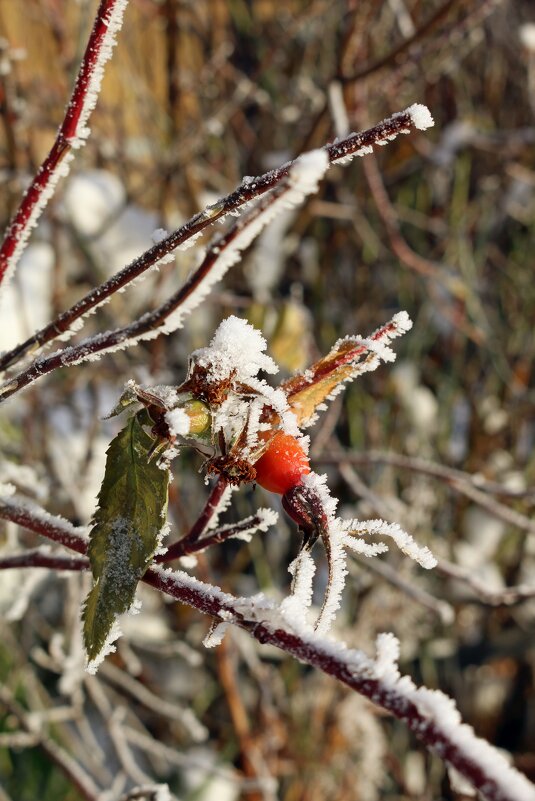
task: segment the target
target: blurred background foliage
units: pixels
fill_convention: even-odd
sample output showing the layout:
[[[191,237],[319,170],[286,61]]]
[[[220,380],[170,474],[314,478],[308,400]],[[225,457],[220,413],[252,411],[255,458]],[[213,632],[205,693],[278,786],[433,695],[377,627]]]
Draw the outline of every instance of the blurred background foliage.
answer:
[[[393,553],[379,564],[355,564],[340,619],[341,637],[370,651],[376,632],[393,629],[403,642],[403,668],[420,681],[452,694],[477,733],[511,752],[514,763],[535,781],[535,600],[506,604],[503,587],[535,583],[534,397],[535,13],[532,3],[445,0],[137,0],[130,5],[91,125],[93,133],[46,212],[0,312],[1,348],[16,343],[148,247],[154,228],[172,228],[238,184],[342,133],[344,108],[350,130],[361,130],[417,101],[430,106],[436,128],[399,139],[375,154],[331,170],[317,195],[300,211],[269,229],[191,317],[185,329],[165,339],[48,377],[0,408],[1,473],[48,510],[85,525],[91,516],[113,425],[103,420],[129,377],[150,384],[182,381],[190,349],[205,344],[222,317],[241,314],[263,330],[285,373],[302,368],[347,333],[367,334],[400,309],[407,309],[416,326],[396,347],[398,362],[362,378],[334,403],[312,432],[314,467],[324,471],[345,515],[388,517],[402,524],[444,560],[445,569],[426,576]],[[450,783],[442,764],[425,753],[404,729],[326,678],[233,634],[213,653],[200,646],[208,622],[143,590],[144,612],[129,622],[117,653],[94,679],[80,668],[77,608],[84,591],[82,577],[11,571],[1,576],[0,603],[8,621],[1,626],[0,677],[24,708],[39,716],[48,731],[115,799],[148,776],[167,782],[180,799],[271,799],[320,801],[464,798]],[[53,142],[96,9],[94,0],[0,0],[0,220],[6,226],[25,186]],[[245,544],[229,543],[199,560],[197,575],[239,594],[288,589],[287,565],[299,546],[295,533],[282,516],[277,530]],[[0,799],[65,801],[79,797],[41,748],[23,745],[0,750]],[[189,249],[155,277],[115,298],[87,322],[86,332],[126,322],[167,296],[191,269],[197,251]],[[176,463],[170,510],[174,537],[191,526],[206,496],[197,455],[185,452]],[[257,489],[241,490],[227,519],[235,519],[278,500]],[[5,525],[0,530],[6,550],[36,542],[27,532]],[[17,718],[2,712],[0,739],[12,747]]]

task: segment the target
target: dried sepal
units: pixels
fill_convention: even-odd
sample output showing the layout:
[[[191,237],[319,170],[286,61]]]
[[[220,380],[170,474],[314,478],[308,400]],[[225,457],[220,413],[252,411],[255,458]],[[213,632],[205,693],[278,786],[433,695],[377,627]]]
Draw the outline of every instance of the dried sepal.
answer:
[[[374,557],[388,550],[388,546],[383,542],[366,542],[362,535],[386,536],[392,538],[403,552],[423,567],[429,569],[435,566],[436,561],[429,549],[418,545],[411,536],[397,525],[380,520],[365,521],[343,520],[336,516],[337,500],[330,495],[325,476],[310,473],[302,476],[301,482],[284,495],[282,501],[283,507],[298,525],[303,535],[301,553],[309,552],[316,541],[321,538],[327,556],[328,576],[322,606],[313,628],[320,633],[325,633],[329,628],[339,607],[347,573],[347,549],[369,557]],[[292,585],[294,593],[306,583],[299,572],[304,569],[309,573],[308,560],[299,558],[293,563],[292,571],[294,578]],[[290,607],[296,612],[296,604]]]
[[[325,402],[335,397],[343,388],[345,383],[352,380],[362,373],[375,369],[381,361],[393,361],[396,354],[388,347],[391,340],[410,330],[412,323],[405,311],[394,316],[390,322],[381,327],[368,338],[357,336],[343,338],[338,341],[327,355],[310,366],[306,371],[291,378],[282,383],[281,387],[287,396],[290,409],[295,414],[298,425],[302,428],[312,425],[317,420],[317,412],[321,411]]]

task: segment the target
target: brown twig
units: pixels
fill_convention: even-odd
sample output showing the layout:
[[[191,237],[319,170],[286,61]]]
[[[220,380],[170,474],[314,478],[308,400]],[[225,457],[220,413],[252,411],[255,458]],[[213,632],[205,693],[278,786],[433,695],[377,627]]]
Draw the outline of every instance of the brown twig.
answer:
[[[354,83],[397,63],[402,55],[409,54],[416,44],[427,37],[451,12],[460,0],[447,0],[444,4],[438,8],[434,14],[425,22],[410,36],[393,48],[382,57],[368,64],[351,74],[341,74],[337,78],[342,84]]]
[[[372,462],[382,462],[394,466],[419,472],[444,481],[454,490],[464,495],[486,510],[506,523],[529,533],[535,533],[535,522],[527,516],[507,506],[489,495],[489,492],[508,494],[502,486],[491,482],[476,483],[475,479],[468,474],[458,471],[420,459],[413,459],[395,454],[383,454],[379,452],[370,452],[366,454],[351,453],[316,457],[318,461],[325,463],[348,464],[364,464]],[[518,497],[513,493],[512,497]]]
[[[13,697],[5,685],[0,687],[0,702],[18,722],[25,732],[36,736],[37,744],[54,764],[58,767],[86,801],[96,801],[100,796],[100,789],[96,786],[91,778],[69,754],[57,743],[48,737],[42,732],[36,732],[33,722],[25,711]]]
[[[437,598],[417,585],[410,577],[404,578],[396,568],[379,559],[367,559],[363,557],[357,557],[361,569],[371,572],[398,589],[413,601],[437,616],[444,626],[451,624],[455,618],[455,613],[451,604],[446,601]]]
[[[535,597],[535,587],[527,585],[518,585],[505,588],[501,590],[489,589],[488,584],[474,576],[472,569],[464,568],[445,559],[439,558],[437,563],[436,570],[446,577],[460,581],[471,589],[481,603],[494,607],[505,606],[513,606]]]
[[[535,500],[535,487],[520,490],[509,488],[502,484],[488,480],[478,476],[476,477],[466,472],[418,457],[411,457],[393,452],[371,450],[363,452],[354,451],[346,452],[330,450],[322,453],[315,451],[314,456],[315,460],[324,464],[333,464],[337,465],[343,462],[359,465],[384,464],[429,476],[445,482],[461,493],[463,485],[468,484],[479,491],[495,495],[521,499],[525,498]]]
[[[188,541],[184,538],[171,545],[167,551],[163,554],[158,554],[154,560],[155,563],[167,563],[183,556],[186,556],[203,551],[215,545],[220,544],[229,539],[239,537],[240,534],[256,529],[261,525],[263,521],[261,515],[254,515],[237,523],[223,526],[217,528],[205,536],[195,541]]]
[[[448,318],[454,328],[459,329],[477,345],[481,345],[485,339],[485,333],[469,321],[464,313],[468,291],[466,284],[450,272],[447,266],[424,257],[412,249],[402,234],[398,216],[385,188],[376,160],[373,156],[363,162],[363,169],[378,212],[385,226],[392,250],[399,260],[412,271],[428,279],[432,279],[428,284],[430,293],[435,296],[436,308]],[[443,286],[461,305],[460,311],[439,297],[433,282],[439,286]]]
[[[422,70],[423,60],[427,59],[432,76],[431,81],[448,70],[454,62],[457,68],[464,56],[463,42],[468,42],[471,33],[477,29],[503,0],[477,0],[469,6],[465,3],[462,7],[464,16],[458,17],[450,22],[445,20],[443,25],[431,35],[420,37],[412,41],[409,37],[410,46],[406,49],[403,42],[401,46],[402,52],[396,55],[395,62],[380,63],[381,59],[371,65],[365,65],[362,69],[367,72],[366,78],[376,81],[380,80],[385,94],[404,78],[409,78],[411,74]],[[354,82],[351,78],[358,79],[356,74],[347,76],[350,85]],[[385,73],[383,68],[391,65],[391,70]],[[455,48],[450,45],[453,41],[457,42]]]
[[[262,780],[268,772],[252,731],[248,715],[240,693],[232,652],[229,647],[228,641],[223,641],[217,651],[216,657],[219,677],[229,710],[233,726],[239,745],[241,765],[245,776],[256,783],[257,787],[248,791],[244,791],[244,800],[249,801],[266,801],[266,797],[262,789]]]
[[[194,547],[206,529],[210,521],[215,513],[228,486],[228,482],[223,476],[219,476],[211,491],[209,496],[201,513],[186,536],[169,547],[165,553],[156,556],[155,562],[168,562],[199,549]]]

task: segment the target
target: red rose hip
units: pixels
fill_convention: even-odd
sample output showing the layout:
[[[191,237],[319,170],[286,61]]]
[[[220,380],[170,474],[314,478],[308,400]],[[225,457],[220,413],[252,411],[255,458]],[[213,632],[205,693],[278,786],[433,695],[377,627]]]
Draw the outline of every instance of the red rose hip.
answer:
[[[302,475],[310,472],[309,460],[302,447],[294,436],[279,431],[275,436],[262,456],[254,465],[256,472],[256,482],[269,491],[281,494],[285,494],[299,483]]]

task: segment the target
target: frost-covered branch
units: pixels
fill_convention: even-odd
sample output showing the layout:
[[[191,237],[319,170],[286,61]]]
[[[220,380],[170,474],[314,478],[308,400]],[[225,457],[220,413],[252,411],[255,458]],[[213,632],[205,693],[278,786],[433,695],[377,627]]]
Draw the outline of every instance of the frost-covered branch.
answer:
[[[397,668],[398,644],[394,636],[386,633],[378,638],[378,656],[373,660],[360,651],[347,648],[343,643],[319,636],[295,615],[295,605],[278,605],[261,595],[253,598],[237,598],[180,571],[174,572],[160,568],[149,568],[142,580],[178,601],[183,602],[225,624],[233,623],[246,630],[261,644],[270,644],[334,677],[380,706],[405,723],[426,747],[452,766],[490,801],[535,801],[535,787],[521,774],[509,765],[501,753],[475,735],[470,727],[462,723],[452,700],[440,692],[416,687],[408,676],[401,677]],[[3,500],[0,505],[0,516],[12,520],[39,533],[47,532],[57,538],[70,533],[70,547],[81,553],[86,541],[65,521],[29,511],[16,515],[13,502]]]
[[[39,507],[19,498],[0,497],[0,519],[4,519],[15,523],[42,536],[79,553],[85,555],[87,551],[88,543],[85,529],[76,527],[62,517],[51,515]]]
[[[40,549],[33,549],[5,556],[0,556],[0,570],[18,568],[45,568],[50,570],[75,571],[83,571],[89,569],[90,565],[88,559],[81,557],[77,557],[60,554],[52,554]]]
[[[40,167],[23,197],[19,207],[6,233],[0,249],[0,283],[7,283],[12,276],[32,230],[55,190],[59,179],[68,175],[70,162],[74,156],[72,151],[82,146],[89,136],[88,119],[97,102],[106,63],[111,57],[117,34],[121,27],[128,0],[101,0],[85,52],[65,115],[52,148]]]
[[[8,397],[44,375],[58,368],[96,359],[102,354],[134,345],[143,340],[153,339],[161,333],[168,334],[182,326],[183,319],[199,304],[217,281],[240,259],[243,252],[266,226],[280,214],[302,202],[306,196],[317,191],[319,182],[328,167],[326,150],[317,150],[305,154],[295,161],[279,185],[232,226],[226,234],[216,239],[208,249],[199,266],[174,295],[152,312],[145,314],[135,322],[125,327],[105,332],[81,341],[78,345],[58,351],[47,358],[37,359],[31,366],[0,388],[0,400]]]
[[[535,786],[509,764],[503,755],[484,740],[476,737],[471,727],[462,722],[453,701],[441,692],[416,687],[408,676],[401,677],[397,669],[398,643],[393,635],[381,635],[378,639],[378,655],[374,661],[360,651],[349,649],[342,643],[293,629],[284,618],[278,606],[262,597],[247,599],[235,598],[182,572],[172,573],[152,568],[144,577],[146,582],[187,604],[226,623],[231,622],[246,630],[260,643],[272,645],[334,677],[404,722],[425,746],[454,768],[490,801],[535,801]]]
[[[156,555],[154,563],[165,563],[181,557],[191,555],[203,551],[212,546],[220,544],[229,539],[240,539],[248,542],[253,534],[264,531],[277,520],[277,515],[272,509],[260,509],[257,513],[238,522],[220,526],[201,538],[191,541],[187,537],[171,545],[165,553]]]
[[[108,280],[93,290],[37,333],[0,357],[0,371],[20,360],[24,355],[59,337],[66,340],[79,328],[84,317],[107,301],[113,294],[141,276],[172,253],[177,248],[189,246],[195,237],[214,222],[236,212],[247,204],[273,189],[289,176],[296,162],[289,162],[254,179],[246,178],[232,193],[203,210],[167,237],[160,241]],[[324,150],[329,164],[344,164],[356,157],[371,153],[374,146],[387,144],[401,134],[409,134],[414,128],[424,130],[433,125],[432,117],[425,106],[415,104],[403,112],[399,112],[364,132],[352,134],[341,141],[325,146]],[[9,395],[0,395],[0,399]]]
[[[216,526],[219,514],[227,507],[230,499],[231,488],[224,477],[220,475],[213,487],[202,511],[198,518],[184,538],[180,542],[182,547],[193,545],[202,536],[213,522]],[[169,556],[170,548],[165,555],[165,559],[174,558]]]

